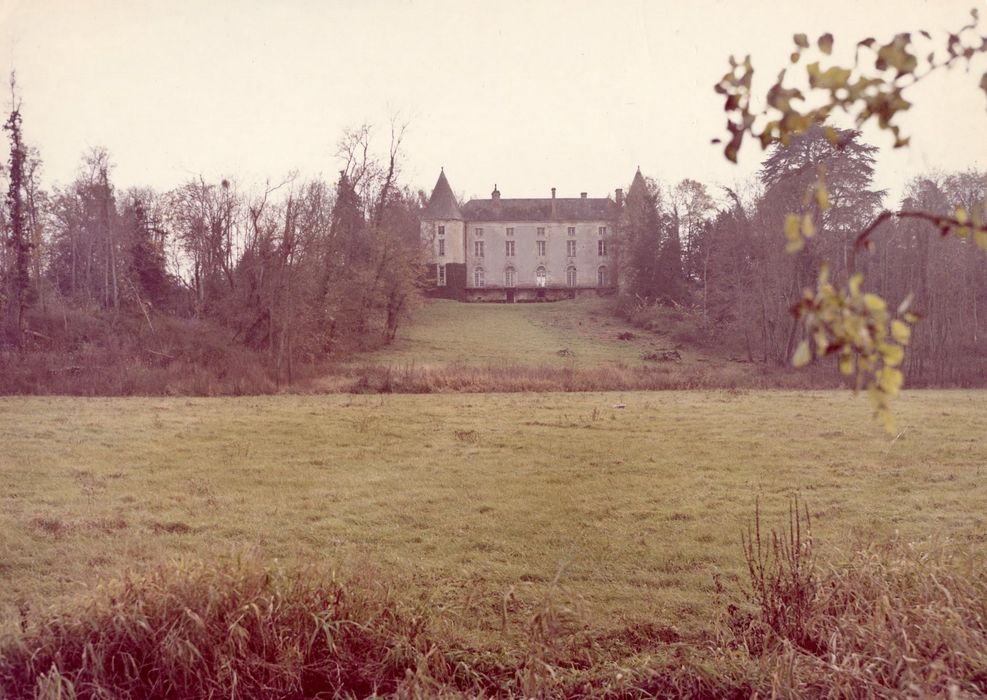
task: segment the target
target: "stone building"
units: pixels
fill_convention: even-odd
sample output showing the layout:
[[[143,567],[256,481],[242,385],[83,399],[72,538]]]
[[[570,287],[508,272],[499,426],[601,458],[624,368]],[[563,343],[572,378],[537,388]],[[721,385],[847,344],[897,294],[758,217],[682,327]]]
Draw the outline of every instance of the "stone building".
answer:
[[[421,229],[422,240],[429,251],[428,276],[431,283],[430,295],[466,301],[494,301],[507,302],[553,300],[589,294],[594,295],[608,294],[616,289],[616,262],[613,242],[614,228],[622,202],[622,190],[616,190],[616,198],[589,198],[585,192],[578,198],[557,198],[553,187],[549,198],[506,199],[495,186],[490,199],[472,199],[460,208],[443,170],[439,176],[422,218]]]

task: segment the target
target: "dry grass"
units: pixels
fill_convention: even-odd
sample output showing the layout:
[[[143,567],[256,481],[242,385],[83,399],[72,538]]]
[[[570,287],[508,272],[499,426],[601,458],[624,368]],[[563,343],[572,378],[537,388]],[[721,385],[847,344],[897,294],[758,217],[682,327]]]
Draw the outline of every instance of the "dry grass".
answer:
[[[145,575],[132,574],[102,584],[94,593],[44,619],[23,616],[21,633],[6,639],[0,657],[0,690],[5,696],[154,698],[231,697],[308,697],[344,694],[361,697],[394,691],[406,674],[428,664],[429,641],[419,635],[426,622],[416,610],[395,599],[391,590],[368,573],[350,580],[265,568],[255,563],[231,562],[221,568],[188,563],[155,568]]]
[[[644,391],[714,389],[735,390],[832,388],[843,385],[845,380],[827,371],[802,370],[733,363],[709,364],[665,362],[648,366],[629,366],[615,363],[592,367],[544,367],[506,364],[483,366],[464,364],[432,365],[380,365],[358,364],[332,369],[324,376],[312,382],[311,392],[367,394],[372,393],[452,393]]]
[[[714,629],[683,638],[660,628],[628,627],[616,633],[585,627],[576,613],[549,595],[527,619],[518,639],[487,647],[466,646],[452,633],[447,611],[411,594],[396,581],[364,567],[346,576],[306,569],[283,570],[240,560],[208,565],[183,562],[112,580],[62,606],[35,613],[22,612],[16,628],[0,636],[0,693],[10,698],[343,697],[746,698],[750,697],[875,698],[910,697],[974,698],[987,693],[987,583],[978,573],[983,559],[946,545],[875,544],[830,567],[812,561],[812,540],[793,529],[771,535],[768,559],[748,548],[750,609],[741,609],[735,592],[722,596],[727,605]]]
[[[455,615],[463,636],[479,641],[502,638],[503,602],[512,629],[526,619],[561,570],[560,585],[585,611],[588,623],[609,628],[659,623],[685,633],[706,627],[713,615],[715,575],[728,585],[747,571],[737,541],[757,496],[770,523],[786,513],[788,498],[799,491],[813,504],[815,530],[827,544],[940,535],[963,545],[984,547],[987,446],[978,436],[987,401],[982,392],[909,392],[899,402],[901,437],[892,441],[870,420],[867,399],[837,392],[629,392],[625,393],[254,397],[235,399],[90,399],[19,397],[0,399],[0,612],[73,594],[123,570],[191,555],[207,560],[247,551],[261,558],[329,567],[362,558],[409,579]]]

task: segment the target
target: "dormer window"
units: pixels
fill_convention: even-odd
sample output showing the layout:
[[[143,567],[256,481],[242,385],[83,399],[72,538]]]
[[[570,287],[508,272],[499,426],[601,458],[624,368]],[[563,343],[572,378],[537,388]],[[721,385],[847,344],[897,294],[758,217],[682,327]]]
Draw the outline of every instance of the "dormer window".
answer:
[[[574,226],[570,226],[567,230],[568,236],[572,237],[576,235],[576,229]]]
[[[479,238],[483,236],[483,229],[481,228],[475,228],[475,237]]]
[[[514,229],[513,227],[510,227],[506,228],[506,236],[509,237],[513,237],[514,235]]]
[[[545,228],[543,227],[537,227],[537,236],[542,237],[546,236],[545,235]]]
[[[438,228],[438,236],[444,236],[445,232],[445,226],[443,225],[439,225]]]

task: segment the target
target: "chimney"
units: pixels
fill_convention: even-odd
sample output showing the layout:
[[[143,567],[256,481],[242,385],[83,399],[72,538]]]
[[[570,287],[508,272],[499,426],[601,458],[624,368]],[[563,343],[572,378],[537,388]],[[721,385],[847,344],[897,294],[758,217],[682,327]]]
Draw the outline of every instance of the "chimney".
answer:
[[[556,201],[556,188],[552,186],[551,191],[551,215],[553,219],[558,218],[557,206]]]
[[[555,199],[556,197],[556,188],[554,187],[551,188],[551,193],[552,199]]]
[[[588,193],[586,192],[581,192],[580,197],[581,195],[581,199],[586,199]]]
[[[496,184],[495,184],[493,192],[491,194],[491,198],[494,200],[499,200],[500,198],[500,193],[498,189]]]
[[[615,190],[615,197],[617,206],[619,207],[623,205],[623,190],[619,188]]]

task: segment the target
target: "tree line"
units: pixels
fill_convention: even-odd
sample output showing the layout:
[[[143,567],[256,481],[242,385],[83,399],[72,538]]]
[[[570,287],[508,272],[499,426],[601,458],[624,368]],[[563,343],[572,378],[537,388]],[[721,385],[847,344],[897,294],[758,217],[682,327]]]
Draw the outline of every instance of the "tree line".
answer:
[[[248,189],[231,177],[214,183],[198,176],[169,191],[115,187],[111,157],[103,148],[85,153],[74,181],[46,189],[41,183],[42,156],[23,139],[20,106],[16,98],[4,127],[11,148],[2,175],[7,193],[0,208],[0,343],[10,351],[44,346],[44,333],[31,320],[75,310],[110,319],[129,316],[154,335],[168,318],[192,319],[222,330],[223,341],[262,354],[278,376],[290,380],[297,365],[389,342],[418,299],[424,261],[418,221],[426,197],[400,182],[401,129],[392,128],[386,155],[375,157],[369,125],[346,131],[337,144],[342,168],[335,182],[291,176],[260,188]],[[832,280],[843,285],[858,271],[893,306],[912,296],[912,308],[924,318],[915,327],[903,368],[911,384],[968,384],[981,381],[987,364],[983,307],[987,296],[987,265],[970,238],[939,239],[935,226],[920,218],[889,217],[869,233],[874,252],[860,250],[858,233],[881,215],[887,196],[873,185],[875,150],[855,132],[814,126],[770,148],[757,178],[738,189],[714,190],[693,179],[670,186],[637,173],[615,227],[620,288],[634,304],[675,306],[695,320],[694,341],[707,342],[749,362],[786,365],[807,332],[793,311],[826,262]],[[910,181],[900,208],[953,216],[957,203],[976,213],[987,195],[987,175],[972,172],[922,175]],[[826,190],[817,186],[824,171]]]
[[[834,283],[845,285],[856,272],[893,308],[910,298],[910,307],[921,319],[914,327],[902,369],[910,384],[965,385],[982,382],[987,368],[987,350],[984,306],[987,301],[987,261],[972,238],[943,237],[929,218],[954,216],[958,204],[971,213],[983,209],[987,190],[987,172],[929,173],[910,179],[897,210],[927,212],[928,218],[887,217],[869,235],[871,251],[857,245],[857,236],[889,206],[887,193],[874,187],[875,147],[864,143],[856,130],[833,130],[818,124],[769,149],[756,178],[735,189],[712,190],[700,182],[686,180],[673,187],[645,178],[632,185],[619,231],[623,291],[639,305],[659,303],[692,312],[698,329],[697,337],[747,361],[779,366],[788,364],[806,332],[795,311],[806,289],[814,286],[824,263]],[[799,224],[799,237],[783,235],[792,222]],[[825,172],[826,190],[818,190],[819,172]],[[803,226],[811,235],[802,237]]]
[[[419,216],[424,196],[401,183],[400,154],[402,130],[393,126],[386,155],[376,156],[370,125],[347,130],[337,144],[342,168],[335,182],[292,175],[258,189],[243,188],[234,177],[212,182],[198,176],[167,192],[145,187],[118,188],[114,183],[112,159],[105,149],[92,149],[83,156],[76,178],[68,184],[45,189],[41,183],[42,156],[23,142],[20,103],[15,101],[5,126],[11,153],[2,174],[8,192],[0,212],[3,243],[1,255],[0,342],[8,351],[29,349],[43,341],[30,320],[74,308],[110,319],[126,315],[141,319],[151,333],[164,318],[194,319],[222,328],[229,341],[264,354],[272,365],[290,379],[293,365],[389,342],[416,301],[423,262],[419,240]]]

